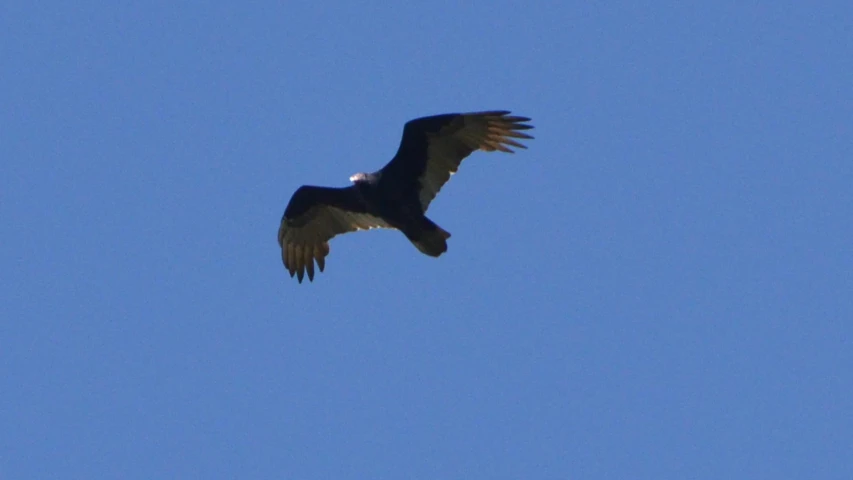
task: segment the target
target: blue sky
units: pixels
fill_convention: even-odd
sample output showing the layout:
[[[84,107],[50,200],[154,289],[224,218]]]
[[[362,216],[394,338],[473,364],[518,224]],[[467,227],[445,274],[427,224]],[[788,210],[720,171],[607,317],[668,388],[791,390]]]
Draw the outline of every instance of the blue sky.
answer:
[[[847,2],[614,2],[594,5],[587,2],[12,2],[0,7],[0,146],[0,313],[0,478],[583,479],[853,478],[853,227],[853,10]],[[285,273],[276,242],[277,225],[292,192],[302,184],[344,186],[353,172],[378,170],[396,151],[404,121],[423,115],[503,108],[533,118],[535,140],[518,155],[474,153],[433,203],[428,215],[452,234],[448,252],[438,260],[422,255],[399,233],[383,230],[335,238],[325,273],[300,286]]]

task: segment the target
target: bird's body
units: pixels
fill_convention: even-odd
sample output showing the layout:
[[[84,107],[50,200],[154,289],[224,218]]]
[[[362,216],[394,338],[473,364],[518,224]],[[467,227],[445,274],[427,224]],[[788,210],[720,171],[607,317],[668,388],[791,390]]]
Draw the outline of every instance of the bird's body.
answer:
[[[301,284],[305,272],[313,282],[315,261],[322,272],[329,252],[328,241],[336,235],[352,231],[376,228],[390,228],[399,230],[424,254],[437,257],[447,250],[448,233],[425,216],[430,203],[452,174],[456,172],[461,161],[477,149],[489,151],[497,150],[513,153],[505,145],[527,148],[510,138],[533,138],[519,131],[533,128],[523,123],[530,118],[509,116],[507,110],[461,114],[447,114],[419,118],[406,123],[398,152],[392,160],[379,171],[372,173],[359,173],[351,176],[352,186],[341,188],[302,186],[293,195],[282,217],[278,237],[283,262],[292,277],[296,275]]]

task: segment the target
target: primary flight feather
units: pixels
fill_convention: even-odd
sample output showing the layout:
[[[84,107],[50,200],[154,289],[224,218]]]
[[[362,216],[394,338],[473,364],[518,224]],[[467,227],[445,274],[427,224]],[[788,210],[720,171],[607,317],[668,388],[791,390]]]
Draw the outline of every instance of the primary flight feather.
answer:
[[[413,119],[405,124],[399,149],[393,159],[380,170],[373,173],[358,173],[350,177],[353,185],[342,188],[321,187],[305,185],[296,190],[286,208],[280,224],[278,238],[283,263],[292,278],[295,274],[301,284],[306,273],[313,282],[316,264],[320,271],[324,270],[330,239],[344,233],[375,228],[399,229],[423,254],[437,257],[446,251],[450,234],[426,217],[425,213],[431,202],[466,157],[476,150],[514,152],[508,147],[527,148],[514,139],[533,139],[521,131],[534,128],[526,123],[530,118],[510,115],[510,111],[487,111],[483,112],[444,114]]]

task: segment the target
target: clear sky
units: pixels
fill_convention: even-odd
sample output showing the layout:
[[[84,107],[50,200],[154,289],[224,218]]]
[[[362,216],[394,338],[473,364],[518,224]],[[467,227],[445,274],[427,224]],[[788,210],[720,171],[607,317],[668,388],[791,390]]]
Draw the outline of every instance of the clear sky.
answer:
[[[853,9],[848,2],[728,1],[702,2],[430,2],[32,2],[11,0],[0,12],[0,479],[108,478],[457,479],[853,479]],[[275,233],[292,192],[302,184],[345,186],[351,173],[377,170],[395,154],[404,121],[424,115],[505,108],[533,119],[535,140],[517,155],[475,152],[432,204],[428,215],[452,234],[448,252],[437,260],[420,254],[398,231],[372,231],[335,238],[325,272],[300,286],[282,267]]]

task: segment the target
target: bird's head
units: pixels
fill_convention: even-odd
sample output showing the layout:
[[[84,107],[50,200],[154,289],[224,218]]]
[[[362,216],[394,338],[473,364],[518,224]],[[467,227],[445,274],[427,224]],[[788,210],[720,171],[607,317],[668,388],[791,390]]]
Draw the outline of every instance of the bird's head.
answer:
[[[368,175],[365,173],[360,172],[354,174],[349,178],[351,182],[355,183],[368,181]]]
[[[380,174],[378,173],[371,174],[365,173],[360,172],[355,174],[350,177],[350,181],[355,184],[362,183],[369,183],[374,184],[379,181]]]

